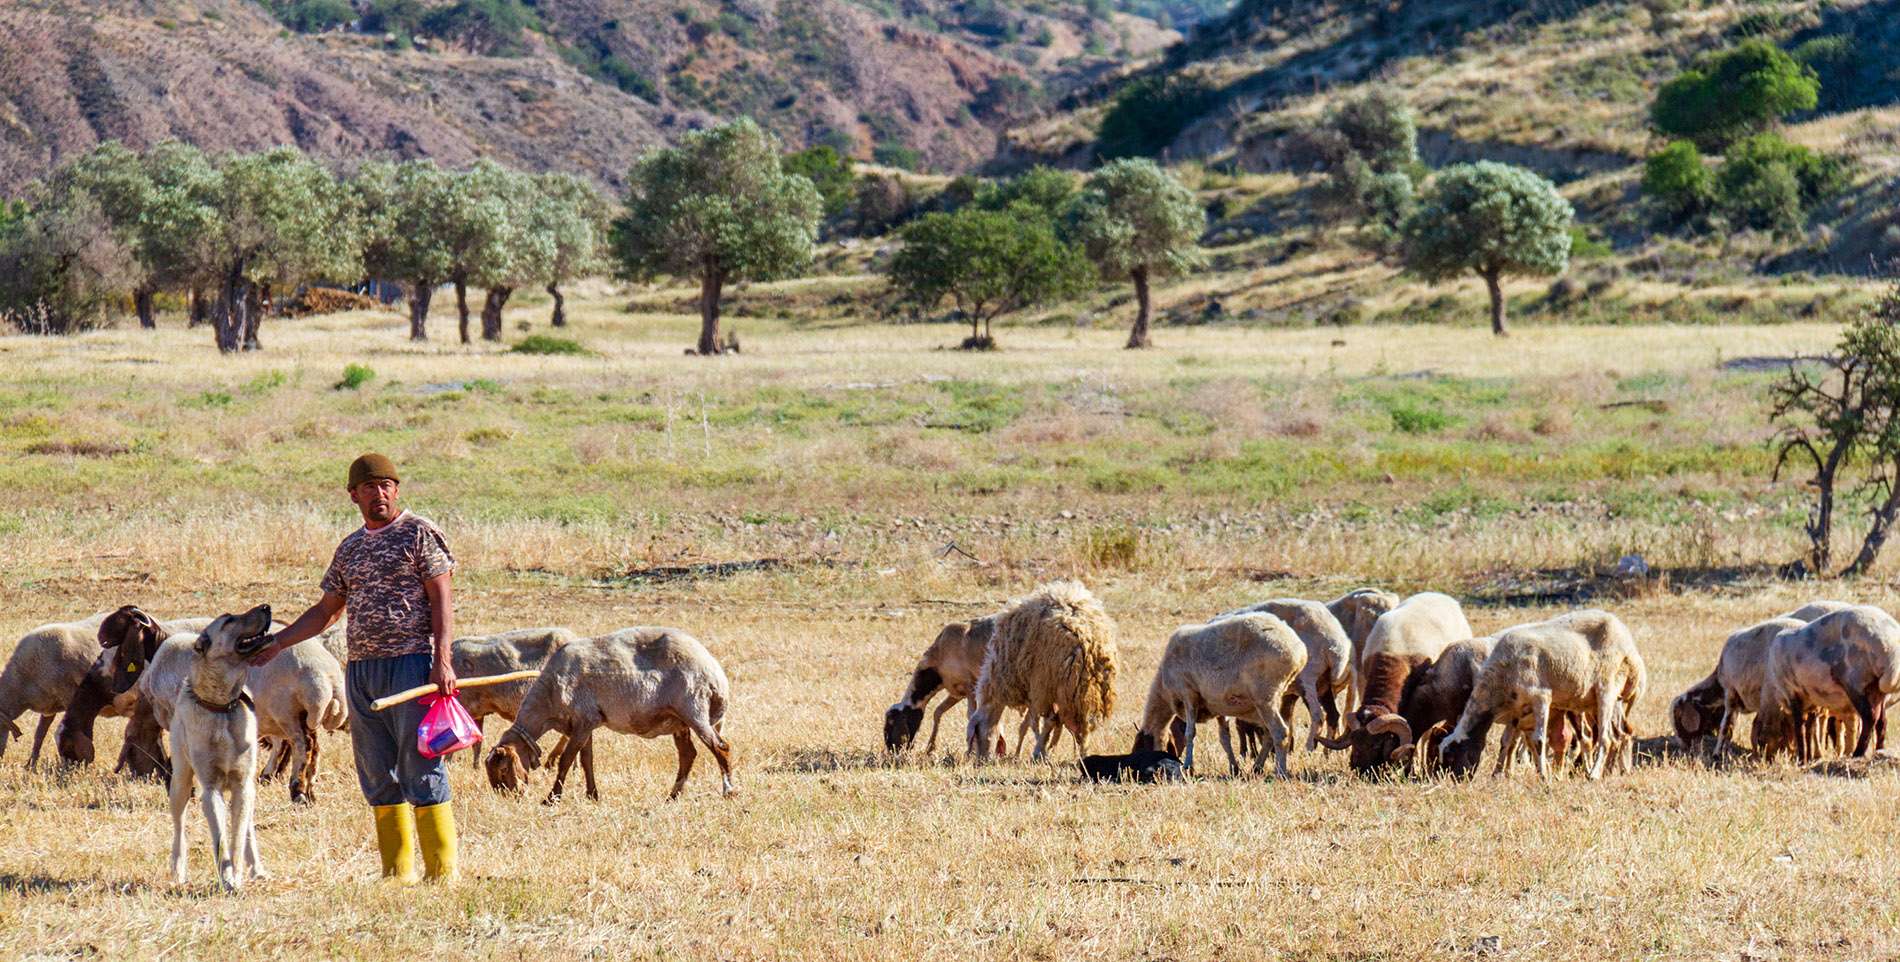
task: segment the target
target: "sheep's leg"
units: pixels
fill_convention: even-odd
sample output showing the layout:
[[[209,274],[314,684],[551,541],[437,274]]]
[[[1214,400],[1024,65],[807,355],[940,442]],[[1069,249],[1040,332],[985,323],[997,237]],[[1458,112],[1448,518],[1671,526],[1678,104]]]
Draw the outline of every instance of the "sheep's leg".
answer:
[[[1038,711],[1033,705],[1029,714],[1035,718],[1035,723],[1033,727],[1034,743],[1031,755],[1031,762],[1039,762],[1045,759],[1047,748],[1046,742],[1048,723],[1048,711]]]
[[[187,879],[187,857],[188,845],[185,826],[185,816],[190,800],[194,772],[188,752],[182,750],[174,759],[169,783],[171,812],[174,825],[174,833],[171,862],[171,872],[174,883],[183,885]]]
[[[305,779],[304,784],[306,797],[314,801],[314,781],[317,775],[321,741],[317,729],[313,727],[305,732],[309,746],[305,769]],[[475,747],[479,748],[479,742]]]
[[[1852,757],[1859,758],[1866,757],[1874,734],[1875,722],[1875,708],[1866,691],[1857,691],[1849,688],[1847,695],[1859,718],[1858,732]],[[1877,687],[1874,689],[1878,698]]]
[[[1230,763],[1230,775],[1237,777],[1241,771],[1238,759],[1235,754],[1232,741],[1231,727],[1227,716],[1219,716],[1217,720],[1220,743]]]
[[[732,777],[731,745],[723,736],[719,726],[703,720],[694,720],[689,722],[694,733],[712,754],[721,771],[721,795],[730,796],[736,792]]]
[[[1531,746],[1537,774],[1540,780],[1548,781],[1550,776],[1550,768],[1548,756],[1548,733],[1551,710],[1549,691],[1538,691],[1531,696],[1532,720],[1532,729],[1530,734]]]
[[[558,759],[568,751],[571,739],[567,734],[563,733],[559,737],[558,741],[553,750],[543,761],[542,767],[551,767],[555,765]]]
[[[35,731],[34,739],[27,764],[28,769],[36,768],[41,754],[44,741],[57,713],[42,713]]]
[[[485,726],[486,714],[472,716],[478,734],[483,735],[483,739],[476,742],[470,749],[471,765],[479,771],[482,767],[481,761],[483,745],[485,741]]]
[[[286,758],[287,762],[294,762],[290,776],[290,798],[294,804],[309,804],[314,802],[314,796],[309,793],[308,777],[311,749],[316,737],[307,712],[299,711],[294,721],[290,737],[287,741],[289,752]]]
[[[683,790],[696,758],[697,751],[693,745],[690,735],[684,732],[673,735],[678,757],[678,769],[675,781],[668,796],[669,800],[677,799]]]
[[[1192,705],[1183,708],[1181,715],[1184,727],[1183,742],[1183,765],[1189,773],[1195,773],[1194,756],[1194,745],[1197,728],[1197,722],[1194,716]]]
[[[1739,700],[1731,693],[1725,691],[1723,706],[1723,714],[1718,727],[1716,742],[1718,750],[1728,747],[1733,747],[1733,737],[1734,729],[1740,710]]]
[[[585,788],[588,799],[592,801],[599,801],[599,794],[596,779],[592,738],[586,739],[580,751],[580,758],[585,784]]]
[[[1025,709],[1025,714],[1019,726],[1017,748],[1011,755],[1012,760],[1020,760],[1023,749],[1031,743],[1030,733],[1040,727],[1032,709]],[[1039,734],[1036,740],[1040,740]]]
[[[1285,722],[1278,714],[1270,710],[1261,710],[1257,714],[1262,728],[1266,731],[1266,738],[1273,750],[1276,775],[1281,778],[1289,777],[1288,759],[1290,736]],[[1255,756],[1254,772],[1257,776],[1263,773],[1267,755],[1264,750]]]
[[[1514,724],[1505,728],[1501,736],[1499,756],[1494,766],[1493,777],[1508,775],[1513,767],[1517,753],[1519,736],[1518,728]]]
[[[1323,695],[1321,701],[1325,713],[1329,737],[1339,737],[1341,733],[1341,712],[1337,703],[1339,690],[1335,687]],[[1308,751],[1312,751],[1316,742],[1309,740]]]
[[[941,703],[932,716],[932,726],[926,748],[926,755],[934,753],[934,747],[938,736],[941,719],[950,708],[964,699],[951,694],[946,700]]]
[[[1306,752],[1310,753],[1318,749],[1318,738],[1325,709],[1322,704],[1315,679],[1305,677],[1302,681],[1299,694],[1305,705],[1309,718],[1309,732],[1305,747]],[[1290,700],[1283,700],[1281,715],[1290,732],[1292,727]]]
[[[579,739],[570,737],[565,740],[557,761],[557,773],[548,796],[544,800],[544,804],[552,804],[560,799],[565,781],[579,752]]]

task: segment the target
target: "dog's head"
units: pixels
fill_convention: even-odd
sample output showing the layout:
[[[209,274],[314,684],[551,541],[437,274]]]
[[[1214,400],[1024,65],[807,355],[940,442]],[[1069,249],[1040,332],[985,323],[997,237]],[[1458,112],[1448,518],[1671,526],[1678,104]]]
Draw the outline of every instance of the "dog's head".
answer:
[[[114,694],[123,694],[135,686],[141,673],[147,668],[167,634],[150,616],[135,605],[126,605],[109,615],[99,628],[98,640],[109,660],[109,679]]]
[[[271,625],[271,609],[269,605],[259,605],[240,615],[222,614],[213,620],[199,635],[193,649],[200,659],[221,668],[233,670],[241,668],[249,658],[268,644]]]

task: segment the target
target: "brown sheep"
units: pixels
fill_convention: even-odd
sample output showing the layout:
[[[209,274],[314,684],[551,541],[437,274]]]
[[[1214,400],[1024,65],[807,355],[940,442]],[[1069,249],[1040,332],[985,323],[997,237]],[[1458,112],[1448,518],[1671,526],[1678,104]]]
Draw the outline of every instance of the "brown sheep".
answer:
[[[1049,719],[1072,732],[1080,754],[1087,755],[1087,734],[1107,720],[1114,706],[1114,684],[1117,671],[1116,626],[1098,600],[1079,582],[1067,581],[1047,584],[999,614],[996,629],[980,673],[966,739],[972,757],[985,761],[1003,711],[1010,708],[1025,708],[1032,719]],[[1043,723],[1037,722],[1034,760],[1043,758],[1048,747]]]

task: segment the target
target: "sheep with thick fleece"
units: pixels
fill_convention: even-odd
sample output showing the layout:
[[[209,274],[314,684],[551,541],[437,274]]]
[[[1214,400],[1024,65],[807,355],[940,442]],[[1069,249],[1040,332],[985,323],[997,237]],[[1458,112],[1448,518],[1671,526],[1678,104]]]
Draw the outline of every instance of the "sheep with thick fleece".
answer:
[[[1810,623],[1778,633],[1770,643],[1752,740],[1758,750],[1771,755],[1792,748],[1803,761],[1814,759],[1820,748],[1802,722],[1811,711],[1829,712],[1839,717],[1858,717],[1859,733],[1853,755],[1865,758],[1877,732],[1885,728],[1885,706],[1890,696],[1900,691],[1900,622],[1877,607],[1857,606],[1827,614]]]
[[[1118,662],[1116,625],[1098,600],[1079,582],[1065,581],[1045,585],[998,614],[996,628],[979,675],[966,740],[971,755],[979,761],[987,759],[996,728],[1005,709],[1027,709],[1030,719],[1053,719],[1054,725],[1035,724],[1036,744],[1031,758],[1042,759],[1047,748],[1045,728],[1064,727],[1075,737],[1079,755],[1086,755],[1088,733],[1106,721],[1113,709]]]
[[[1283,620],[1261,611],[1182,627],[1171,635],[1149,690],[1135,747],[1137,752],[1156,748],[1175,717],[1184,722],[1183,762],[1190,771],[1194,768],[1194,740],[1198,723],[1209,718],[1240,718],[1263,728],[1274,754],[1277,775],[1287,776],[1288,732],[1279,711],[1282,701],[1307,664],[1308,647]],[[1226,727],[1220,726],[1222,745],[1234,771],[1239,768]],[[1262,772],[1267,752],[1255,755],[1254,774]]]
[[[251,692],[257,714],[259,738],[285,743],[281,760],[274,768],[291,765],[290,794],[292,802],[303,804],[315,802],[314,785],[320,751],[318,730],[335,731],[346,729],[348,717],[343,668],[320,637],[307,640],[288,649],[263,666],[249,667],[245,688]],[[136,672],[138,697],[149,705],[161,729],[170,730],[172,706],[189,676],[197,633],[178,632],[165,639],[144,667]],[[272,624],[272,631],[281,631],[283,626]]]
[[[1629,629],[1612,613],[1588,608],[1538,623],[1514,627],[1499,634],[1454,730],[1440,743],[1439,752],[1446,769],[1455,774],[1469,774],[1481,758],[1487,731],[1494,722],[1512,730],[1528,720],[1529,742],[1541,778],[1550,775],[1548,748],[1553,714],[1576,712],[1593,729],[1594,749],[1588,770],[1589,778],[1600,778],[1613,753],[1620,769],[1628,769],[1633,742],[1627,723],[1627,713],[1646,688],[1646,668]]]
[[[1285,697],[1278,714],[1291,730],[1293,703],[1303,701],[1308,711],[1310,724],[1306,750],[1313,751],[1317,745],[1322,726],[1322,712],[1328,735],[1338,736],[1341,722],[1338,700],[1339,693],[1349,692],[1353,676],[1353,649],[1351,639],[1326,604],[1298,599],[1274,599],[1217,616],[1223,618],[1256,612],[1273,615],[1293,630],[1306,647],[1307,658],[1296,684]]]
[[[1356,674],[1363,689],[1363,703],[1347,716],[1345,737],[1319,740],[1327,748],[1348,750],[1350,767],[1363,775],[1408,762],[1415,750],[1416,732],[1401,713],[1404,695],[1416,674],[1427,670],[1448,645],[1474,637],[1458,601],[1440,593],[1425,592],[1413,595],[1375,620],[1362,650]]]
[[[32,629],[20,638],[0,676],[0,755],[4,754],[9,737],[24,737],[14,720],[27,711],[39,712],[40,717],[27,765],[36,765],[45,739],[55,717],[67,708],[102,649],[97,639],[98,629],[110,613],[101,612],[83,620],[47,624]]]
[[[1774,638],[1783,631],[1802,627],[1806,621],[1790,615],[1767,620],[1731,633],[1724,642],[1714,672],[1672,700],[1670,716],[1678,742],[1686,749],[1691,749],[1705,736],[1713,734],[1718,747],[1734,745],[1734,725],[1740,714],[1757,712],[1767,667],[1767,656]]]
[[[554,729],[567,739],[547,802],[557,801],[575,758],[580,758],[589,799],[598,799],[592,748],[593,733],[600,727],[645,738],[672,735],[680,766],[668,798],[679,797],[697,754],[691,740],[695,735],[713,754],[721,770],[721,794],[733,794],[731,747],[720,731],[731,698],[730,686],[720,663],[699,641],[683,631],[664,627],[633,627],[602,636],[571,641],[550,655],[522,702],[513,723],[487,757],[486,765],[490,786],[502,791],[517,791],[529,771],[540,766],[539,738]]]
[[[1325,604],[1341,625],[1352,645],[1351,669],[1354,674],[1346,711],[1356,710],[1363,702],[1365,680],[1360,672],[1365,644],[1378,618],[1402,604],[1398,594],[1382,589],[1367,587],[1353,590]]]

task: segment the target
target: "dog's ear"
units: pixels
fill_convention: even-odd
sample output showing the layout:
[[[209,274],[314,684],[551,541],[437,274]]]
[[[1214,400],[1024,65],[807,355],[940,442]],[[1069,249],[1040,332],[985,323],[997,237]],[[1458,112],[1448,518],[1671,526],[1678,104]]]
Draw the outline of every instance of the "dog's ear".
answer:
[[[211,642],[211,631],[208,629],[198,635],[193,647],[195,653],[202,655],[208,652]]]

